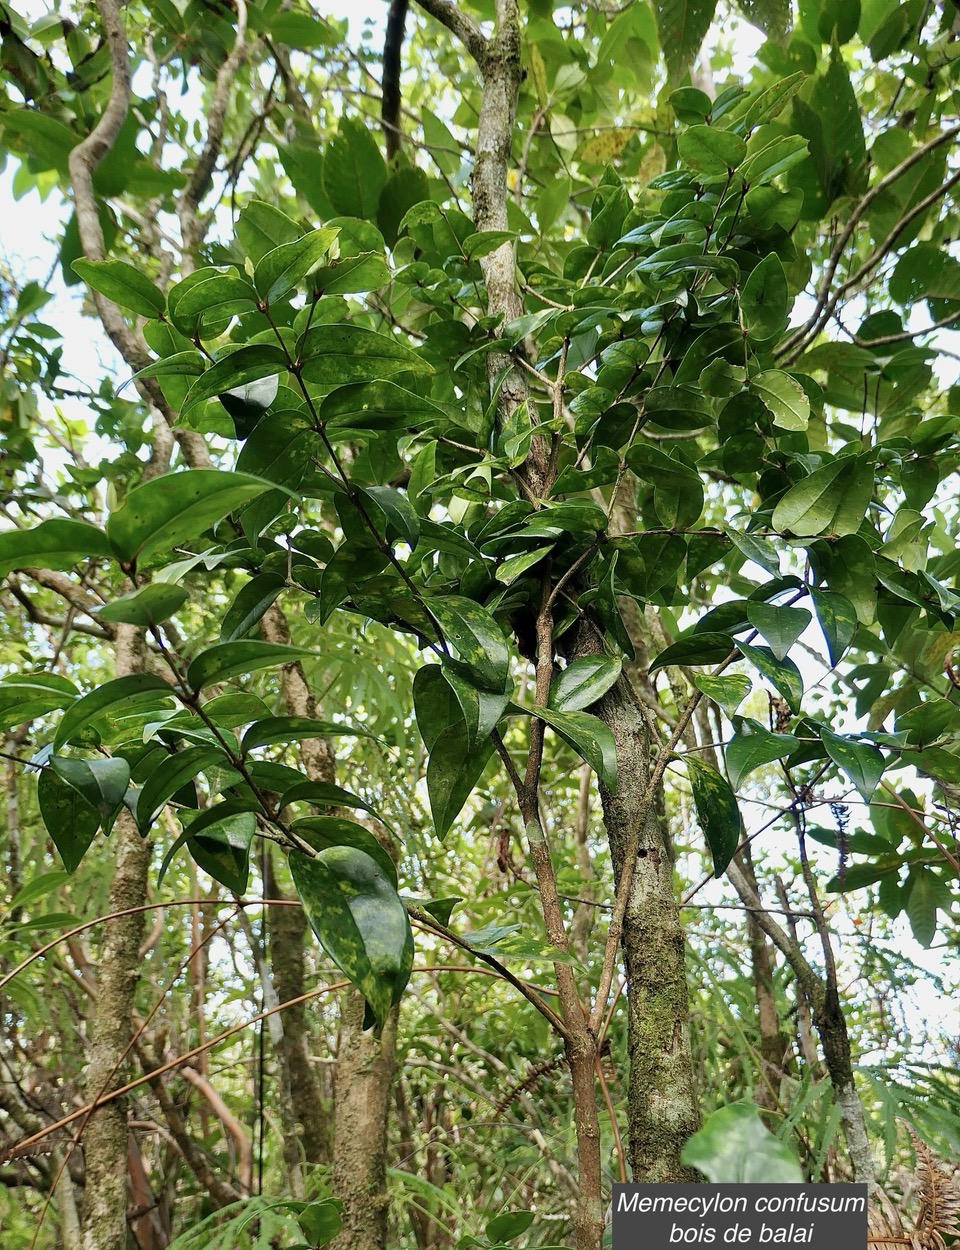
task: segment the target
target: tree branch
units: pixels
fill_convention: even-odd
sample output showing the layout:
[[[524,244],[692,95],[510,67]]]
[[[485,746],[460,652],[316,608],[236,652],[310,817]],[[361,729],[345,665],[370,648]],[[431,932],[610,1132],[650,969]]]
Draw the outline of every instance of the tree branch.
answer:
[[[483,69],[488,47],[488,41],[477,24],[450,0],[416,0],[423,10],[442,24],[463,43],[467,50],[482,69]]]

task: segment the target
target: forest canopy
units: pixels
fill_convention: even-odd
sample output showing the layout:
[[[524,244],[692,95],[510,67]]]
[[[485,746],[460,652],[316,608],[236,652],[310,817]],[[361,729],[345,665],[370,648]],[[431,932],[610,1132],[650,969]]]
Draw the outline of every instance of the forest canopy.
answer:
[[[870,1188],[870,1243],[943,1250],[960,1237],[958,1031],[960,880],[960,250],[960,9],[954,0],[520,0],[315,0],[102,0],[46,6],[0,3],[0,474],[0,774],[0,1237],[5,1250],[432,1250],[609,1246],[613,1182],[862,1182]]]

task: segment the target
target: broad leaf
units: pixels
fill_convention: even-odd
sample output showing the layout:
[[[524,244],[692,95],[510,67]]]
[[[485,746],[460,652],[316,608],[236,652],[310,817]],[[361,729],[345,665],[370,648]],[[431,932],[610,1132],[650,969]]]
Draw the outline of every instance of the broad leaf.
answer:
[[[252,578],[240,589],[224,615],[221,625],[220,642],[230,642],[247,637],[256,627],[285,586],[287,580],[279,573],[263,572]]]
[[[417,723],[429,756],[426,775],[427,788],[431,811],[438,837],[444,838],[480,778],[493,751],[493,744],[488,738],[472,751],[468,745],[469,737],[460,705],[452,688],[436,664],[419,669],[415,677],[413,691]]]
[[[294,834],[305,841],[316,851],[321,851],[333,846],[348,846],[361,850],[375,860],[394,888],[398,886],[396,865],[387,850],[369,830],[355,821],[333,816],[307,816],[293,822],[290,827]]]
[[[793,712],[798,715],[803,694],[803,682],[799,669],[789,658],[779,659],[767,648],[757,647],[744,643],[736,643],[741,652],[767,680],[771,682],[785,699]]]
[[[622,660],[601,655],[586,657],[570,662],[552,682],[548,706],[557,711],[572,712],[582,710],[597,702],[618,680],[622,671]]]
[[[740,293],[741,315],[750,337],[761,340],[771,338],[782,330],[786,323],[789,304],[787,283],[782,264],[775,252],[771,252],[750,273]],[[775,424],[785,428],[805,428],[803,417],[803,406],[797,392],[804,393],[789,375],[771,371],[754,379],[753,384],[773,414]],[[783,425],[785,415],[794,425]],[[777,409],[770,406],[776,396]],[[809,402],[806,406],[809,416]]]
[[[749,678],[741,674],[727,674],[719,676],[695,673],[692,678],[695,686],[704,694],[718,704],[728,716],[732,716],[752,688],[752,684]]]
[[[742,822],[735,794],[726,780],[715,768],[692,754],[684,755],[698,817],[713,859],[715,876],[720,878],[738,847],[742,830]]]
[[[97,719],[111,711],[128,710],[144,702],[157,703],[170,698],[174,693],[171,685],[153,674],[138,673],[117,678],[107,682],[74,701],[62,717],[53,741],[54,749],[59,750],[64,744],[79,737],[86,728],[95,723]]]
[[[190,410],[203,402],[261,379],[276,377],[284,373],[288,366],[287,355],[278,345],[257,343],[241,347],[220,358],[191,385],[181,406],[181,416],[185,416]]]
[[[191,746],[168,756],[147,777],[137,799],[137,822],[142,832],[147,832],[161,812],[165,804],[186,784],[193,781],[207,768],[226,765],[228,761],[221,748],[206,746]]]
[[[252,812],[235,812],[210,821],[193,821],[185,827],[187,845],[191,855],[200,868],[236,894],[242,895],[246,890],[249,877],[250,848],[256,831],[256,815]],[[208,810],[215,813],[221,810],[219,806]]]
[[[310,925],[327,954],[362,993],[381,1028],[392,1005],[398,1002],[409,978],[413,956],[413,940],[406,909],[380,865],[363,851],[352,847],[332,847],[312,858],[295,851],[290,854],[291,873]]]
[[[0,729],[8,729],[35,719],[52,711],[67,707],[78,697],[78,691],[72,682],[55,674],[38,673],[34,674],[25,673],[0,680]]]
[[[136,268],[122,261],[98,261],[81,259],[73,262],[72,268],[92,289],[102,294],[114,303],[138,315],[150,318],[162,317],[166,309],[166,301],[164,295],[154,283]]]
[[[102,530],[82,522],[67,520],[52,519],[43,522],[31,529],[8,531],[0,534],[0,577],[14,570],[36,566],[52,570],[68,570],[78,563],[89,558],[113,555],[113,550]]]
[[[175,614],[188,599],[188,592],[180,586],[157,582],[148,584],[129,594],[104,605],[97,614],[106,621],[131,624],[146,628],[157,625]]]
[[[774,426],[789,431],[804,431],[808,426],[810,414],[810,404],[806,393],[797,381],[789,375],[779,370],[769,370],[751,379],[751,386],[771,414]],[[769,260],[777,260],[773,255]]]
[[[245,754],[253,748],[280,743],[308,739],[316,739],[332,736],[371,736],[369,732],[338,723],[297,716],[277,716],[258,721],[250,726],[243,736],[242,749]],[[275,659],[271,663],[283,662]],[[262,644],[269,647],[275,644]],[[295,651],[300,649],[290,648]]]
[[[73,873],[79,865],[100,827],[100,816],[97,810],[76,788],[69,784],[52,768],[43,768],[38,783],[38,803],[43,822],[58,851],[68,873]]]
[[[725,757],[730,780],[734,789],[739,789],[746,777],[757,768],[765,764],[784,758],[800,747],[800,740],[791,734],[774,733],[755,720],[747,717],[738,720],[736,733],[725,748]]]
[[[875,746],[859,742],[849,737],[838,735],[821,723],[819,727],[822,741],[829,756],[855,786],[865,801],[869,803],[885,769],[885,762],[882,754]]]
[[[529,712],[546,723],[595,771],[601,781],[612,794],[617,792],[617,750],[613,734],[603,721],[588,713],[580,711],[563,711],[534,706]]]
[[[765,602],[751,601],[746,608],[748,620],[769,645],[775,657],[779,660],[784,659],[792,646],[810,623],[812,619],[810,612],[805,609],[785,606],[778,606]]]
[[[841,456],[816,470],[786,492],[773,512],[773,528],[802,536],[812,536],[829,533],[839,536],[855,534],[864,518],[873,493],[874,477],[872,458],[866,456]]]
[[[837,665],[856,634],[858,623],[856,610],[845,596],[824,589],[811,588],[810,593],[816,610],[817,618],[827,646],[831,664]]]
[[[484,608],[474,601],[461,596],[444,596],[427,600],[429,609],[439,624],[445,641],[455,648],[460,660],[474,672],[480,684],[495,693],[503,693],[508,680],[509,664],[509,649],[500,626]]]
[[[313,231],[294,241],[285,243],[268,252],[257,262],[254,272],[254,283],[257,291],[264,303],[269,304],[294,291],[300,282],[319,264],[336,239],[339,232],[336,228],[321,228]]]
[[[126,565],[144,562],[158,553],[167,553],[186,540],[196,538],[213,524],[264,492],[274,488],[272,483],[244,474],[211,469],[194,469],[151,479],[130,490],[121,504],[109,517],[106,527],[106,535],[117,558]]]
[[[265,668],[290,664],[314,655],[309,649],[253,639],[239,639],[234,641],[215,644],[197,656],[190,664],[187,670],[187,680],[191,690],[198,690],[227,680],[232,677],[246,675]]]
[[[799,1163],[787,1144],[776,1137],[764,1126],[756,1106],[751,1103],[732,1103],[711,1114],[702,1127],[687,1141],[680,1156],[685,1166],[697,1168],[714,1184],[803,1184],[804,1176]]]
[[[656,656],[648,669],[651,673],[664,666],[698,665],[717,664],[726,659],[734,649],[734,642],[728,634],[706,631],[701,633],[691,633],[667,647]]]

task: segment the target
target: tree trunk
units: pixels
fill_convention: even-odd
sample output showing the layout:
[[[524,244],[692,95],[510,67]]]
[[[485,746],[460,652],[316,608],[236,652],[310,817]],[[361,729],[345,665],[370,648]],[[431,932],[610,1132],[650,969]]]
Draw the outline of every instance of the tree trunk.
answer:
[[[123,1079],[125,1053],[130,1045],[135,994],[140,966],[140,948],[145,920],[143,912],[111,920],[104,926],[104,941],[91,1028],[90,1059],[85,1082],[86,1096],[91,1100]],[[90,1115],[83,1132],[86,1173],[83,1240],[84,1250],[126,1250],[127,1238],[128,1129],[125,1103],[118,1099]],[[114,826],[115,865],[107,909],[112,913],[140,906],[145,902],[151,844],[141,836],[133,818],[125,808]],[[143,671],[145,652],[142,634],[135,627],[120,625],[117,638],[116,676]]]
[[[357,991],[344,991],[341,1012],[341,1029],[336,1082],[336,1112],[333,1165],[333,1194],[344,1202],[343,1229],[331,1244],[331,1250],[385,1250],[389,1201],[386,1186],[387,1123],[396,1063],[396,1035],[398,1008],[392,1010],[378,1039],[372,1030],[363,1030],[365,1001]]]
[[[600,787],[616,882],[622,881],[628,847],[637,840],[638,848],[620,937],[628,986],[628,1086],[629,1156],[634,1181],[645,1183],[696,1181],[700,1175],[680,1163],[680,1152],[699,1124],[699,1109],[695,1091],[689,1036],[689,1003],[685,964],[685,942],[674,885],[672,849],[654,803],[648,799],[651,753],[647,722],[626,681],[622,679],[592,710],[608,725],[617,744],[618,786],[616,795]]]

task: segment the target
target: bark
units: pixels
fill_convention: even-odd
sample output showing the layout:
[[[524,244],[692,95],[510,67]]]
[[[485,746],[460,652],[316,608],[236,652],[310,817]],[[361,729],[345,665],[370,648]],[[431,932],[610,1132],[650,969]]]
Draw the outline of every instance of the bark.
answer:
[[[401,149],[403,136],[401,110],[402,106],[401,79],[404,30],[408,7],[408,0],[391,0],[385,33],[383,53],[381,118],[385,141],[388,161],[392,160]]]
[[[123,1069],[131,1038],[135,993],[140,967],[139,952],[144,930],[144,912],[109,920],[104,927],[104,941],[90,1035],[90,1058],[85,1081],[86,1094],[90,1100],[123,1079]],[[91,1113],[83,1132],[86,1167],[83,1240],[84,1250],[125,1250],[127,1243],[128,1131],[125,1104],[119,1100]],[[140,906],[145,902],[151,845],[141,836],[132,817],[125,809],[117,821],[112,836],[116,858],[107,906],[110,913]],[[119,627],[115,670],[118,677],[141,671],[145,660],[144,636],[132,626]]]
[[[601,785],[601,796],[617,886],[621,888],[630,851],[637,848],[619,937],[628,985],[628,1079],[629,1159],[634,1180],[641,1183],[696,1181],[699,1174],[680,1163],[680,1152],[700,1123],[689,1038],[689,1003],[685,964],[685,942],[673,880],[673,860],[667,832],[649,795],[651,776],[650,740],[646,717],[627,682],[622,680],[592,709],[613,732],[618,754],[618,786],[616,796]],[[582,630],[577,654],[587,654],[598,645],[593,631]]]
[[[387,1123],[396,1064],[396,1033],[398,1013],[394,1007],[378,1039],[371,1030],[363,1030],[364,1000],[357,991],[345,991],[341,1011],[341,1029],[336,1086],[336,1114],[332,1178],[334,1195],[344,1202],[343,1228],[331,1244],[331,1250],[385,1250],[389,1201],[386,1186]]]
[[[779,1107],[781,1083],[784,1077],[784,1067],[791,1043],[781,1028],[774,987],[775,958],[773,949],[758,922],[755,913],[747,912],[747,931],[759,1031],[761,1068],[754,1096],[755,1101],[762,1110],[771,1111]],[[741,854],[741,865],[746,876],[757,886],[749,844]]]

